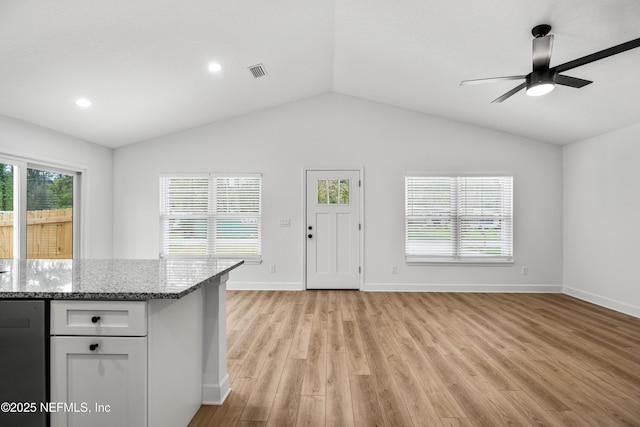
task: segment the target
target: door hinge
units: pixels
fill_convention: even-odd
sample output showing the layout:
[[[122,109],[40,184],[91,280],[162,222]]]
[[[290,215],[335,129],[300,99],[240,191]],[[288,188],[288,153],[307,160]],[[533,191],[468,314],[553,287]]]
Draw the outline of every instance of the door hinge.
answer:
[[[358,181],[358,186],[361,187],[361,180]]]
[[[361,274],[361,266],[359,266],[359,274]]]
[[[363,229],[362,228],[361,223],[359,223],[359,230]]]

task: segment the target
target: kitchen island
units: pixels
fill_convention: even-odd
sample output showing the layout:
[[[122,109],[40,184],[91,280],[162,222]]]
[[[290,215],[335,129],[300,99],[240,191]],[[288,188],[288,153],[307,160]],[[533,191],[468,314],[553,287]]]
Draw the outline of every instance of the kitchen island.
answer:
[[[55,406],[47,408],[52,426],[81,425],[186,426],[201,404],[222,404],[230,391],[226,362],[226,284],[229,272],[242,264],[242,260],[201,259],[173,259],[169,260],[0,260],[0,300],[42,300],[47,302],[50,325],[50,401]]]

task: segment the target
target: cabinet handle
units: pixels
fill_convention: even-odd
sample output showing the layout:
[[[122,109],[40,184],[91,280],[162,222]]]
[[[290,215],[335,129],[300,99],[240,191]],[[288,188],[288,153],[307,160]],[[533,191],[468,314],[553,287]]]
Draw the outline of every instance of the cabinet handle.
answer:
[[[93,344],[92,343],[89,347],[90,351],[94,351],[98,348],[99,344],[97,343]]]
[[[99,316],[94,316],[91,318],[91,322],[94,323],[96,323],[100,321],[101,317]]]

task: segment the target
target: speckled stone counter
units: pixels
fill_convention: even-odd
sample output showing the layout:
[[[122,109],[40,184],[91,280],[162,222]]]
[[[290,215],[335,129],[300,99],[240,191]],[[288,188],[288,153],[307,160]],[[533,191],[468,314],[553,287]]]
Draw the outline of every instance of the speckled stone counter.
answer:
[[[227,365],[226,320],[226,283],[232,270],[243,264],[243,260],[203,259],[140,260],[132,259],[31,260],[0,260],[0,300],[35,299],[45,300],[50,316],[43,339],[49,342],[51,351],[49,384],[52,401],[73,405],[72,395],[82,400],[95,396],[105,397],[103,403],[113,408],[113,412],[102,414],[87,414],[60,411],[50,414],[51,425],[106,425],[109,415],[113,421],[108,425],[132,425],[143,427],[165,427],[186,426],[202,405],[222,405],[231,391]],[[95,327],[79,329],[82,324],[92,325],[98,322],[92,318],[97,314],[96,320],[112,318],[126,326],[137,325],[137,334],[122,336],[101,323]],[[59,326],[74,323],[71,331]],[[80,365],[69,362],[79,357],[82,361]],[[129,316],[118,313],[138,313]],[[7,344],[0,341],[0,348]]]
[[[215,280],[242,264],[242,260],[202,259],[143,260],[127,259],[37,260],[6,260],[0,260],[0,299],[41,299],[128,300],[178,299]]]

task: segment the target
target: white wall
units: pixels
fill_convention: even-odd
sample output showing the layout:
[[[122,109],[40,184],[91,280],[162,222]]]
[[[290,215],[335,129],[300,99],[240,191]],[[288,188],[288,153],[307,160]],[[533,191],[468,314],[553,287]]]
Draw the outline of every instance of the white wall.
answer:
[[[263,173],[263,265],[245,265],[231,275],[230,286],[239,286],[301,289],[303,281],[303,168],[364,168],[365,205],[365,284],[368,289],[560,290],[562,282],[562,152],[560,147],[342,95],[331,93],[248,115],[117,149],[114,155],[114,256],[126,258],[158,257],[158,175],[164,172],[257,172]],[[503,172],[507,171],[515,175],[515,265],[502,267],[406,266],[403,253],[404,211],[404,172]],[[291,219],[291,228],[279,228],[279,219]],[[529,267],[529,276],[521,275],[523,265]],[[398,266],[398,274],[391,275],[391,265]],[[268,273],[271,264],[276,265],[276,273]]]
[[[113,217],[112,213],[113,195],[113,180],[112,171],[114,150],[25,122],[4,116],[0,116],[0,154],[4,154],[49,163],[54,163],[74,169],[79,168],[87,170],[83,179],[86,211],[85,216],[86,226],[83,240],[86,245],[85,252],[86,258],[111,258],[113,249]]]
[[[640,318],[640,272],[637,265],[640,255],[640,124],[563,147],[564,189],[564,291],[571,295],[636,316]]]

